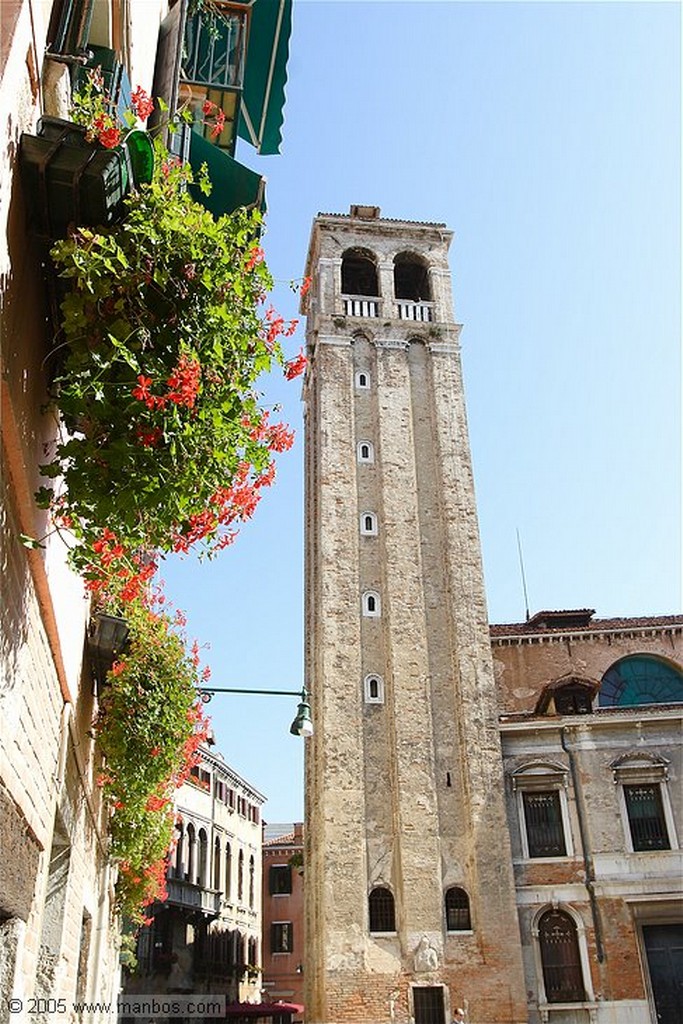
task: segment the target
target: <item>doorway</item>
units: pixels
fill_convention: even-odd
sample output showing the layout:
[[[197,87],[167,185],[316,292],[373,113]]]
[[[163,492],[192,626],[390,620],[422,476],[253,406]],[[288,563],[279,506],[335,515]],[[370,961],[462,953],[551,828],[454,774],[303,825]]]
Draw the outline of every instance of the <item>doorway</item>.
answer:
[[[683,1024],[683,924],[662,924],[660,925],[644,925],[642,929],[651,985],[655,1006],[657,1024]]]

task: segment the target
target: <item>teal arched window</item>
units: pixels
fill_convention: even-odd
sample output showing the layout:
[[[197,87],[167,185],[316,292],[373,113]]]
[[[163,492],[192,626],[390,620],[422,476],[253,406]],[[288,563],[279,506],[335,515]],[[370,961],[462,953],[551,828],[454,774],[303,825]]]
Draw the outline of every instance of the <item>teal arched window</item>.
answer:
[[[647,655],[634,655],[622,659],[611,666],[603,677],[599,692],[599,707],[628,706],[646,704],[683,702],[683,673],[674,666],[659,658]]]

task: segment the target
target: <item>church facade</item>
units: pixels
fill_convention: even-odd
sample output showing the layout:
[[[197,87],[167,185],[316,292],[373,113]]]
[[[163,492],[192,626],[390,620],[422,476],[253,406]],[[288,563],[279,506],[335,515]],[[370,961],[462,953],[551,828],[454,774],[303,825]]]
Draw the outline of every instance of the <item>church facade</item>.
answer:
[[[320,214],[313,224],[307,271],[313,282],[306,300],[309,364],[304,389],[306,429],[306,661],[316,734],[308,741],[306,772],[306,1012],[311,1024],[445,1024],[462,1007],[475,1024],[612,1022],[634,1024],[655,1007],[647,963],[630,989],[617,963],[605,968],[610,929],[598,924],[600,950],[594,946],[600,846],[589,846],[586,817],[572,819],[587,750],[597,743],[617,802],[614,826],[600,841],[627,844],[632,786],[667,786],[680,775],[673,729],[680,692],[681,622],[672,627],[652,656],[673,672],[669,717],[658,706],[631,716],[598,707],[605,666],[543,658],[554,648],[515,627],[491,636],[487,616],[458,341],[447,258],[452,233],[443,225],[382,219],[376,207],[354,207],[348,215]],[[669,848],[646,852],[656,864],[642,866],[642,886],[622,893],[628,868],[610,846],[610,893],[621,902],[621,929],[631,930],[630,954],[643,955],[648,919],[675,928],[676,807],[665,794]],[[556,826],[556,815],[571,834],[564,846],[537,852],[533,822]],[[640,718],[672,724],[658,762],[641,757],[653,746]],[[553,946],[580,963],[581,981],[554,983]],[[561,710],[575,691],[591,705],[579,721]],[[589,649],[598,634],[588,613],[577,613]],[[566,635],[565,621],[549,618],[536,631]],[[675,957],[676,930],[657,937]],[[650,904],[636,936],[634,906]]]

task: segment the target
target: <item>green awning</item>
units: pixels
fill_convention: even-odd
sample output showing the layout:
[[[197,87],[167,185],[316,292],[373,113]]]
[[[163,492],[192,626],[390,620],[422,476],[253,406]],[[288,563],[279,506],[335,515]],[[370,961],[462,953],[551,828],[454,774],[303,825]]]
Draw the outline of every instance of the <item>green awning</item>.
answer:
[[[190,134],[190,165],[196,177],[203,163],[207,164],[210,179],[213,186],[210,196],[204,195],[196,184],[189,187],[192,198],[207,208],[215,218],[233,211],[241,206],[250,207],[255,206],[265,212],[265,178],[241,164],[228,154],[193,130]]]
[[[292,14],[292,0],[251,0],[251,17],[241,107],[238,125],[238,135],[255,146],[258,152],[264,155],[271,155],[279,152],[284,114],[285,92]]]

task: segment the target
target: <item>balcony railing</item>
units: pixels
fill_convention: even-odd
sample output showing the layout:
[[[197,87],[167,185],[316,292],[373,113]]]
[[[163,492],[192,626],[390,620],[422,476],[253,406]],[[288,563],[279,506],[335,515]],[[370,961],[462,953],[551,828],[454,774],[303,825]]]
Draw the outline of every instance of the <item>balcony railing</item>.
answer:
[[[343,308],[345,315],[350,316],[373,318],[379,317],[380,299],[372,297],[347,295],[342,297]]]
[[[423,322],[432,322],[434,318],[434,304],[430,302],[416,302],[400,300],[397,303],[397,313],[399,319]]]
[[[220,910],[220,892],[213,890],[206,889],[200,886],[178,879],[167,879],[168,898],[167,903],[187,909],[196,910],[211,916],[217,916]]]

